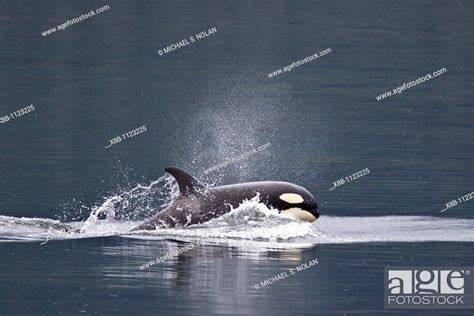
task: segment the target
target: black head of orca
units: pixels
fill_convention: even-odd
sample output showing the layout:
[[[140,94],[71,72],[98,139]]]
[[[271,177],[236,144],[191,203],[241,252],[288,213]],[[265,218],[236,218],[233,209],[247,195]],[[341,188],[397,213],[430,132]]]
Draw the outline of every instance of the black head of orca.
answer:
[[[236,208],[245,200],[249,200],[259,195],[260,201],[267,206],[278,210],[282,213],[296,219],[311,222],[316,220],[319,216],[317,203],[313,195],[303,187],[287,182],[273,181],[251,182],[207,188],[200,184],[194,177],[175,167],[169,167],[164,169],[176,179],[181,194],[167,207],[135,229],[135,230],[177,227],[185,227],[195,224],[202,223],[227,213]]]
[[[285,182],[269,182],[271,187],[269,193],[263,196],[267,205],[279,210],[282,214],[286,214],[297,219],[310,222],[314,221],[320,216],[318,212],[318,206],[315,198],[309,191],[302,187],[297,185]]]

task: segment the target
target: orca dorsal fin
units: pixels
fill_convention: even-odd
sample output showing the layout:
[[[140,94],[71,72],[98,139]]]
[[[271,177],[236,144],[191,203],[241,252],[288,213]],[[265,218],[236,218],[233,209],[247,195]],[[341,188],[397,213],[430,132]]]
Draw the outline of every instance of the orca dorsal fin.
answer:
[[[181,195],[187,196],[199,192],[197,191],[203,188],[203,187],[196,179],[184,171],[178,168],[174,167],[168,167],[164,169],[164,170],[172,175],[176,180],[178,184]]]

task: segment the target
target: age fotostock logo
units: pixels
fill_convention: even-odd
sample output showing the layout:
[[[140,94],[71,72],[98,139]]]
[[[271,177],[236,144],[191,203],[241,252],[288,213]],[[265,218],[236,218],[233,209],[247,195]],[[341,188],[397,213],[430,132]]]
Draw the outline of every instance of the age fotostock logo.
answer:
[[[386,308],[474,308],[474,283],[471,276],[472,267],[455,268],[447,267],[430,267],[426,268],[418,267],[385,267],[385,300],[384,304]]]

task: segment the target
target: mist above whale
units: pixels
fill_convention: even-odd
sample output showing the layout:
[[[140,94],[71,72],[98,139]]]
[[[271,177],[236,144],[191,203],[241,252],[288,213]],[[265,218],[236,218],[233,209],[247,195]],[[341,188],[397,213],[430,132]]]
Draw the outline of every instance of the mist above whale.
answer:
[[[180,192],[179,196],[169,205],[137,227],[132,230],[153,230],[161,228],[183,227],[206,222],[227,213],[236,208],[245,200],[249,200],[259,194],[260,199],[267,207],[277,209],[282,213],[299,220],[311,222],[316,220],[319,216],[317,203],[313,195],[306,189],[298,185],[287,182],[275,181],[250,182],[206,188],[197,180],[186,172],[175,167],[169,167],[164,170],[171,174],[177,182]]]

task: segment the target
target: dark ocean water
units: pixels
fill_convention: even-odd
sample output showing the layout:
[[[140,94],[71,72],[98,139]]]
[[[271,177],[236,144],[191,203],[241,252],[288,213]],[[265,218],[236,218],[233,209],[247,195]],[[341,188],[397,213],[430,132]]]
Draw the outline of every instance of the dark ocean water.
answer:
[[[470,1],[94,1],[0,1],[0,118],[33,103],[35,110],[0,125],[0,217],[0,247],[0,315],[83,314],[197,315],[208,314],[282,315],[286,314],[383,315],[472,315],[473,310],[386,310],[383,304],[384,266],[469,266],[473,263],[474,199],[440,213],[446,203],[474,191],[473,50],[474,4]],[[137,267],[182,245],[176,238],[142,239],[123,237],[124,229],[95,230],[102,237],[50,241],[42,246],[36,237],[45,237],[17,218],[52,218],[66,222],[87,220],[94,204],[98,206],[111,197],[159,178],[168,165],[176,165],[208,183],[221,184],[262,180],[283,180],[303,185],[317,197],[322,217],[335,219],[312,226],[335,237],[331,240],[300,238],[304,245],[287,246],[296,228],[283,226],[267,241],[258,234],[239,239],[229,233],[217,242],[208,242],[164,263],[142,271]],[[318,265],[257,291],[253,284],[317,257]],[[448,72],[379,102],[375,97],[443,67]],[[157,51],[214,26],[218,32],[160,57]],[[203,170],[270,142],[271,147],[205,176]],[[40,33],[107,4],[111,9],[46,36]],[[333,52],[270,79],[268,74],[329,47]],[[153,212],[153,202],[146,201],[147,208],[136,207],[135,200],[119,214],[133,213],[132,220],[142,220]],[[386,220],[362,220],[351,226],[343,218],[351,216],[395,216],[396,228],[392,231]],[[330,191],[334,181],[369,167],[370,174]],[[144,125],[147,131],[107,148],[112,138]],[[411,225],[411,216],[423,216]],[[14,241],[27,235],[29,242]]]

